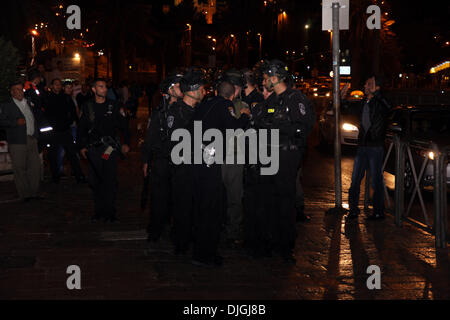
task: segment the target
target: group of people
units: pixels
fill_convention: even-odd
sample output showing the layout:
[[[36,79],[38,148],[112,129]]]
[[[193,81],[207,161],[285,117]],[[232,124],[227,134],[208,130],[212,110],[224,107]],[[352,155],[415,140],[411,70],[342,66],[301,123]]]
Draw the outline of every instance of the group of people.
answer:
[[[41,198],[39,191],[39,185],[43,177],[43,149],[48,149],[48,158],[53,182],[58,183],[63,175],[63,160],[65,154],[70,162],[73,175],[79,183],[84,183],[86,180],[80,166],[78,151],[75,144],[76,138],[76,129],[80,114],[79,106],[91,97],[90,91],[86,85],[80,86],[79,94],[74,95],[74,84],[69,81],[64,81],[59,78],[52,79],[48,85],[41,71],[37,67],[27,71],[27,79],[23,83],[20,78],[10,84],[11,99],[0,106],[0,126],[6,130],[10,155],[15,176],[16,185],[20,198],[25,201],[35,198]]]
[[[208,84],[201,69],[191,68],[185,72],[171,74],[160,84],[161,102],[152,111],[142,152],[143,176],[150,176],[151,194],[149,224],[147,230],[150,247],[158,246],[165,229],[170,226],[175,253],[184,255],[193,248],[192,261],[194,265],[208,267],[221,266],[224,262],[217,249],[222,236],[231,248],[243,247],[251,258],[269,257],[278,253],[286,263],[295,264],[296,222],[306,221],[303,190],[301,183],[302,165],[308,138],[315,126],[316,116],[312,102],[296,88],[287,66],[278,60],[260,62],[252,69],[239,70],[231,69],[217,76],[214,82]],[[0,127],[5,128],[18,192],[23,201],[40,198],[41,161],[43,145],[47,146],[53,182],[58,183],[61,176],[60,149],[64,150],[71,164],[73,174],[79,183],[89,182],[93,192],[94,204],[93,221],[116,222],[117,170],[118,158],[129,152],[130,138],[129,120],[125,105],[118,100],[110,82],[103,79],[95,79],[90,86],[83,85],[77,96],[73,95],[73,84],[56,78],[51,81],[47,89],[39,70],[31,70],[25,83],[17,81],[10,85],[11,100],[0,106]],[[365,84],[366,96],[358,113],[360,117],[358,149],[349,193],[350,213],[347,220],[358,218],[359,188],[366,169],[370,168],[374,190],[374,213],[370,219],[384,219],[384,201],[382,172],[383,148],[387,116],[390,106],[380,93],[381,81],[378,77],[370,77]],[[199,122],[201,138],[213,128],[227,138],[227,130],[254,130],[258,143],[244,149],[244,163],[224,160],[237,159],[243,145],[226,148],[231,141],[225,141],[223,153],[205,146],[206,142],[190,141],[195,150],[176,149],[176,137],[181,129],[190,133],[190,139],[195,138]],[[277,156],[277,171],[267,175],[261,173],[270,165],[262,157],[258,149],[267,147]],[[88,161],[89,173],[87,181],[80,166],[80,155]],[[277,131],[277,139],[264,140],[262,131]],[[199,163],[190,161],[197,150],[204,155]],[[258,155],[256,163],[248,161],[251,153]],[[120,143],[118,131],[122,133],[124,144]]]
[[[74,83],[55,78],[47,85],[45,77],[39,69],[30,69],[27,74],[27,79],[24,83],[20,77],[10,84],[10,100],[0,105],[0,128],[5,128],[14,175],[14,179],[20,199],[25,202],[43,199],[40,189],[40,184],[43,179],[43,161],[45,148],[53,182],[58,184],[63,175],[63,162],[65,153],[71,165],[72,174],[78,183],[89,183],[93,191],[95,206],[94,220],[115,221],[115,204],[117,160],[117,151],[127,153],[127,145],[120,146],[116,132],[117,128],[122,129],[128,145],[129,141],[128,116],[120,100],[107,98],[108,88],[106,80],[98,79],[89,84],[80,85],[78,93],[74,94]],[[80,166],[80,155],[88,160],[89,173],[87,180]]]
[[[172,238],[176,254],[186,254],[192,245],[193,249],[192,264],[209,267],[222,265],[223,260],[218,251],[221,234],[225,235],[227,243],[233,247],[243,246],[251,257],[258,258],[279,254],[287,263],[295,263],[294,250],[296,234],[296,220],[306,220],[299,176],[308,137],[315,125],[315,111],[310,101],[299,91],[294,89],[287,66],[282,61],[274,60],[257,65],[253,70],[229,70],[220,75],[212,86],[214,94],[206,95],[207,84],[201,71],[192,68],[183,74],[172,74],[161,83],[163,98],[159,106],[152,113],[142,153],[144,175],[151,175],[151,204],[148,231],[148,240],[151,246],[158,246],[165,227],[172,226]],[[279,153],[279,170],[273,175],[261,175],[261,169],[268,164],[258,159],[256,164],[217,161],[194,163],[188,160],[193,155],[184,153],[175,156],[173,151],[175,144],[172,134],[179,129],[185,129],[194,136],[194,122],[201,122],[202,135],[210,129],[217,129],[225,136],[228,129],[254,129],[259,140],[259,129],[279,130],[279,141],[268,141]],[[227,158],[237,156],[237,148],[225,148],[220,154]],[[209,151],[202,143],[202,152]]]

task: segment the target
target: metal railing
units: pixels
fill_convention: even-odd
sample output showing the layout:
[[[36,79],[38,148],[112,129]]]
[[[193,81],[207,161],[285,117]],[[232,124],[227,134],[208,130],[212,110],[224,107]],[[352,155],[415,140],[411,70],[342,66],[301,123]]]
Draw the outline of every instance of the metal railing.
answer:
[[[407,139],[396,133],[387,137],[390,144],[383,165],[383,173],[391,156],[395,155],[395,180],[394,201],[393,208],[386,184],[384,183],[385,200],[387,204],[387,210],[394,214],[396,226],[402,227],[403,220],[417,224],[417,221],[409,217],[415,199],[418,198],[427,229],[435,235],[436,248],[446,248],[447,244],[447,229],[448,225],[447,202],[447,164],[449,160],[450,152],[450,146],[447,146],[439,148],[435,143],[428,141],[416,139]],[[431,223],[422,193],[421,182],[429,162],[433,162],[433,207],[434,221]],[[414,181],[414,188],[405,212],[405,165],[409,163]],[[426,156],[419,171],[416,171],[412,150],[429,152],[433,152],[433,160]],[[369,207],[370,197],[370,178],[369,171],[366,172],[364,207],[366,211]]]

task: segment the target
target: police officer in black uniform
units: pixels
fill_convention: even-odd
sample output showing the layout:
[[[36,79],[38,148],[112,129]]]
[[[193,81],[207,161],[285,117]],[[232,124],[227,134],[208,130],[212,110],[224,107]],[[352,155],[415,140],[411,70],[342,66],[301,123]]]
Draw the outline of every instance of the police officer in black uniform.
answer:
[[[145,141],[143,145],[141,158],[143,165],[144,177],[151,173],[150,217],[147,229],[149,242],[154,244],[158,242],[166,224],[170,222],[170,200],[171,195],[170,188],[170,142],[169,129],[167,123],[168,113],[171,105],[184,97],[180,89],[180,82],[183,74],[172,74],[161,83],[160,87],[163,98],[158,108],[153,111],[150,118]]]
[[[196,187],[194,183],[194,168],[192,163],[193,159],[192,154],[188,152],[180,154],[174,154],[173,148],[179,143],[177,141],[171,141],[171,187],[173,198],[172,216],[173,218],[173,239],[175,247],[175,254],[186,254],[189,248],[192,237],[192,220],[194,213],[194,190]],[[180,82],[180,88],[184,95],[183,99],[173,104],[169,110],[167,120],[167,125],[169,129],[169,135],[172,139],[172,133],[178,129],[184,129],[192,133],[193,131],[194,112],[196,107],[203,99],[206,93],[204,86],[205,82],[202,72],[192,67],[183,77]]]
[[[116,222],[116,211],[117,175],[118,157],[129,152],[130,136],[129,126],[124,110],[115,102],[111,101],[106,98],[107,90],[106,81],[102,79],[98,79],[93,82],[92,89],[95,95],[93,99],[88,101],[83,105],[81,110],[82,114],[79,124],[77,141],[82,157],[88,159],[89,167],[89,182],[93,192],[95,207],[95,214],[92,218],[94,222],[102,219],[106,222]],[[121,147],[116,131],[117,129],[122,131],[124,143]]]
[[[242,94],[242,100],[251,108],[264,101],[264,97],[263,96],[258,90],[257,79],[253,71],[248,69],[244,69],[242,72],[244,76],[244,90]]]
[[[221,225],[223,221],[223,183],[221,166],[215,156],[219,154],[207,144],[210,142],[204,142],[201,152],[209,156],[212,161],[205,161],[205,157],[203,157],[203,163],[199,165],[195,165],[195,189],[197,209],[194,221],[194,232],[195,240],[192,264],[199,266],[208,267],[221,266],[223,263],[223,258],[219,256],[217,251],[220,238]],[[202,133],[210,129],[218,129],[224,138],[227,129],[233,129],[244,128],[248,125],[250,113],[249,109],[244,108],[239,119],[235,117],[233,101],[235,97],[235,89],[233,84],[227,81],[223,81],[217,87],[218,96],[211,99],[199,105],[196,109],[194,119],[202,124]],[[226,157],[226,150],[223,150],[222,157]],[[226,149],[226,143],[222,146]]]
[[[269,64],[265,72],[267,84],[277,94],[270,102],[274,104],[263,104],[263,115],[259,121],[259,125],[264,128],[279,130],[279,144],[274,141],[269,142],[279,148],[279,171],[273,176],[269,177],[271,194],[270,230],[272,248],[288,263],[296,263],[293,253],[296,236],[296,216],[295,205],[297,173],[306,147],[306,140],[315,122],[315,113],[311,102],[300,92],[288,87],[286,83],[288,75],[288,68],[282,61],[272,60]]]
[[[244,176],[244,222],[245,248],[249,257],[256,259],[271,256],[271,246],[270,217],[272,209],[271,194],[271,177],[259,175],[262,167],[261,163],[253,164],[247,163]],[[251,123],[251,128],[255,129],[259,140],[259,134],[258,129],[266,129],[270,127],[270,123],[265,119],[270,115],[267,110],[273,110],[275,105],[276,95],[273,91],[273,87],[269,85],[268,65],[269,61],[262,61],[257,64],[254,69],[254,74],[259,86],[261,86],[262,90],[268,92],[269,96],[263,101],[251,107],[252,116]],[[249,150],[247,147],[248,152],[254,152],[259,155],[258,150]]]

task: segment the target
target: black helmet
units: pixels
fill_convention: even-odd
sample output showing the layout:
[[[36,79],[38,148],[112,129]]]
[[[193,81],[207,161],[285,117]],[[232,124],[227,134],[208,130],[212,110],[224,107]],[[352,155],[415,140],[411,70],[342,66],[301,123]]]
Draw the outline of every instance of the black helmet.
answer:
[[[254,66],[253,71],[256,81],[258,85],[261,85],[264,78],[264,72],[265,74],[269,63],[267,60],[261,60]]]
[[[179,73],[173,73],[175,74],[171,74],[162,81],[160,85],[160,90],[161,88],[162,93],[167,94],[169,93],[169,91],[175,84],[180,83],[181,80],[183,76],[183,74]]]
[[[289,70],[286,64],[281,61],[277,60],[273,60],[268,63],[266,70],[262,72],[270,76],[276,76],[281,80],[282,80],[286,79],[289,75]]]
[[[237,86],[244,87],[245,83],[243,73],[238,70],[234,69],[230,69],[225,73],[224,80],[225,80]]]
[[[188,72],[185,73],[180,82],[180,88],[183,93],[197,90],[202,86],[206,84],[203,71],[195,68],[191,68]]]

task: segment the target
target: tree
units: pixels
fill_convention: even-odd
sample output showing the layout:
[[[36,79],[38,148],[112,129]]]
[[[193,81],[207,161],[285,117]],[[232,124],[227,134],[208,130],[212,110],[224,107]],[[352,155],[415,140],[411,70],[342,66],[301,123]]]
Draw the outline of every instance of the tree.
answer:
[[[61,34],[64,29],[60,19],[57,18],[52,10],[52,0],[46,0],[39,1],[31,0],[23,0],[21,1],[7,1],[2,3],[2,9],[0,12],[0,34],[6,39],[10,40],[17,49],[24,63],[27,57],[27,53],[31,51],[31,40],[30,31],[36,24],[45,23],[50,27],[43,33],[39,28],[40,35],[36,40],[36,50],[48,40],[49,28],[52,34]]]
[[[17,68],[19,64],[20,58],[18,51],[12,44],[10,41],[6,41],[5,39],[0,37],[0,102],[3,102],[8,99],[9,95],[9,85],[18,78],[17,72]]]
[[[401,50],[398,44],[397,35],[391,30],[391,26],[396,22],[391,18],[392,14],[388,0],[381,1],[365,0],[351,0],[350,5],[350,29],[348,35],[348,39],[351,49],[352,71],[352,88],[359,88],[362,84],[363,76],[370,73],[381,74],[390,77],[399,72],[401,67],[400,62],[401,54]],[[368,30],[366,23],[368,16],[366,13],[367,7],[373,4],[377,4],[381,10],[381,30]]]

